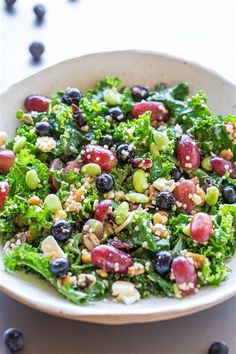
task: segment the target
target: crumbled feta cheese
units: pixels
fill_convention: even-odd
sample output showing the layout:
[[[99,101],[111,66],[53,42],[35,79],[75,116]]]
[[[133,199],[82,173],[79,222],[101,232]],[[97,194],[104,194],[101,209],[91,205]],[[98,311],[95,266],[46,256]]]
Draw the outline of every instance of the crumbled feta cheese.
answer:
[[[134,303],[139,300],[140,300],[140,294],[133,284],[131,282],[121,281],[117,281],[112,284],[112,292],[113,296],[115,296],[117,300],[122,302],[127,305],[130,305]]]
[[[41,246],[42,251],[49,259],[62,258],[67,258],[65,254],[58,244],[54,237],[52,236],[48,236],[42,241]]]
[[[46,152],[51,152],[56,146],[56,141],[51,137],[39,137],[36,142],[36,147],[43,152],[48,153]]]
[[[174,180],[173,179],[169,180],[168,180],[165,178],[159,178],[153,182],[153,186],[158,190],[162,192],[162,191],[171,192],[175,189],[176,184]]]

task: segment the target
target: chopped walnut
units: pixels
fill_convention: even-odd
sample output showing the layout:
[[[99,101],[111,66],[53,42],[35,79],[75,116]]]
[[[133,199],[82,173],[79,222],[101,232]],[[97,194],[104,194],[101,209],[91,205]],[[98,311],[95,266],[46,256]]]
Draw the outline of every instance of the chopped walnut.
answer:
[[[104,193],[104,198],[107,199],[114,199],[115,195],[116,194],[112,191],[108,191],[110,192]]]
[[[143,274],[145,270],[144,266],[141,263],[135,262],[133,265],[128,268],[128,274],[131,276],[137,276]]]
[[[225,129],[228,134],[230,140],[232,140],[235,145],[236,143],[236,123],[230,122],[225,122]]]
[[[81,255],[81,259],[83,264],[87,264],[91,263],[91,253],[86,249],[82,249]]]
[[[34,196],[30,198],[29,197],[28,202],[30,205],[41,206],[43,202],[42,201],[38,196]]]
[[[206,199],[206,195],[203,189],[201,188],[197,185],[196,188],[198,197],[199,196],[201,200],[201,201],[199,200],[200,203],[197,204],[196,202],[197,207],[198,206],[203,206],[205,203]]]
[[[156,205],[156,199],[158,192],[156,188],[152,185],[150,185],[148,191],[149,201],[151,205]]]
[[[168,221],[168,213],[163,211],[161,211],[159,212],[154,214],[153,219],[153,221],[154,225],[160,223],[158,224],[166,225]]]
[[[82,187],[78,189],[72,189],[71,194],[72,199],[77,202],[81,202],[84,198],[85,192],[86,194],[86,189],[83,187]]]
[[[96,283],[96,276],[92,274],[80,274],[78,277],[78,279],[77,284],[80,289],[83,290],[90,287]]]
[[[106,270],[101,269],[97,269],[96,272],[99,276],[103,278],[107,278],[108,276],[108,274]]]
[[[85,192],[86,194],[86,190],[84,187],[80,187],[82,188],[76,189],[75,188],[71,190],[70,195],[65,202],[65,210],[69,212],[79,211],[82,207],[81,202],[84,198]]]
[[[55,213],[54,217],[54,221],[60,220],[62,219],[66,219],[67,217],[67,213],[63,210],[57,210]]]
[[[117,201],[117,203],[123,200],[124,198],[125,193],[121,191],[117,191],[119,192],[115,192],[115,196],[114,199],[116,203]]]
[[[61,279],[61,285],[69,285],[74,283],[75,282],[75,278],[74,277],[70,275],[67,275],[62,278]]]
[[[97,246],[101,243],[100,242],[96,235],[94,233],[90,233],[83,236],[83,243],[86,248],[90,251],[91,251]]]
[[[4,244],[3,252],[4,254],[12,249],[17,246],[21,246],[26,243],[26,242],[30,240],[30,234],[27,230],[26,232],[22,232],[15,235],[13,238],[6,242],[5,246]]]
[[[207,259],[205,255],[198,254],[184,251],[181,253],[186,257],[193,261],[194,265],[197,269],[202,269]]]
[[[220,152],[220,156],[225,159],[227,160],[231,160],[234,156],[234,155],[231,149],[230,148],[228,149],[224,149]]]
[[[168,236],[168,232],[166,226],[159,223],[156,224],[151,226],[151,230],[155,235],[160,237],[162,238],[166,238]]]

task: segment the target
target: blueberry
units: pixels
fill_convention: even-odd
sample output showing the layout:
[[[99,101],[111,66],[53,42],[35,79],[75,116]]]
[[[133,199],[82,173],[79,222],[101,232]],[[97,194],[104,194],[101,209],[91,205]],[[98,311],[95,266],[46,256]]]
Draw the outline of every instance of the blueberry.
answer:
[[[47,122],[37,122],[35,126],[35,130],[37,135],[42,137],[43,136],[49,136],[49,137],[53,135],[53,129],[51,125]]]
[[[172,168],[170,174],[171,176],[174,180],[176,183],[181,177],[181,173],[180,169],[176,166],[172,166],[174,167]]]
[[[53,275],[58,278],[65,276],[68,272],[70,267],[70,263],[67,259],[63,258],[57,258],[53,260],[50,266],[50,270]]]
[[[229,352],[229,348],[226,344],[226,343],[222,341],[220,341],[212,343],[210,347],[209,348],[208,354],[228,354]]]
[[[114,180],[113,179],[109,174],[104,173],[102,174],[96,178],[96,186],[99,192],[104,193],[109,191],[113,188],[114,184]]]
[[[45,7],[43,5],[39,4],[38,4],[34,6],[33,9],[34,12],[36,16],[38,21],[42,21],[42,20],[44,16],[46,11],[45,12]]]
[[[173,207],[175,203],[175,199],[172,193],[168,192],[162,192],[158,194],[156,200],[156,204],[159,209],[165,211],[170,211]]]
[[[59,220],[54,223],[51,229],[51,233],[57,241],[61,241],[62,242],[67,240],[71,237],[73,230],[73,229],[70,223],[64,220]]]
[[[224,187],[222,191],[222,195],[223,201],[227,204],[231,204],[236,203],[236,193],[233,187],[231,186],[227,186],[225,187]]]
[[[108,112],[111,117],[116,121],[118,122],[122,121],[125,117],[125,115],[121,108],[118,106],[116,107],[114,107],[110,108]]]
[[[75,88],[69,88],[62,97],[61,101],[66,104],[70,106],[73,103],[77,105],[78,104],[80,100],[83,96],[82,92],[79,89]]]
[[[79,110],[77,110],[73,112],[73,118],[77,126],[80,128],[86,125],[87,124],[82,112]]]
[[[118,147],[116,151],[116,155],[118,160],[125,163],[126,162],[128,162],[128,160],[135,157],[135,152],[132,146],[131,146],[127,144],[123,144],[119,146]]]
[[[162,276],[168,274],[170,270],[173,259],[172,255],[170,252],[166,251],[160,251],[155,254],[152,261],[154,269],[156,273]]]
[[[17,352],[21,350],[24,346],[24,338],[22,332],[15,328],[10,328],[6,330],[4,334],[4,341],[5,345],[10,352]]]
[[[212,186],[215,186],[216,184],[214,180],[210,177],[206,177],[206,179],[205,177],[201,184],[201,186],[206,192],[207,188],[208,188]]]
[[[37,61],[39,60],[41,56],[44,52],[45,48],[43,44],[41,42],[37,42],[35,41],[34,43],[33,41],[29,47],[29,50],[32,55],[34,60]]]
[[[6,5],[9,9],[10,8],[15,4],[16,0],[5,0]]]
[[[139,101],[143,100],[141,99],[146,99],[149,95],[149,91],[146,87],[137,85],[138,86],[135,86],[131,87],[131,93],[134,99],[134,100]]]
[[[113,145],[114,147],[113,137],[110,135],[105,135],[102,139],[101,137],[100,144],[100,145],[104,147],[111,148]]]

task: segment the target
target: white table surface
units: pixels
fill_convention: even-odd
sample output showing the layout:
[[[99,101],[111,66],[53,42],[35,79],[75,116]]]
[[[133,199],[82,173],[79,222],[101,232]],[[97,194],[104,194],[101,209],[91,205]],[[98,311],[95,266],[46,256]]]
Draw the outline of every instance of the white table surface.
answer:
[[[198,62],[217,71],[230,80],[236,83],[236,2],[227,0],[216,1],[212,0],[185,1],[177,0],[148,0],[137,1],[133,0],[83,0],[79,1],[61,0],[17,0],[14,14],[8,14],[0,3],[0,90],[5,89],[16,81],[52,64],[70,57],[97,51],[121,49],[146,49],[166,52]],[[15,326],[23,330],[26,340],[26,346],[22,354],[94,354],[207,354],[207,349],[210,343],[216,340],[225,340],[230,346],[230,354],[236,354],[236,298],[203,312],[183,318],[151,324],[120,326],[102,326],[55,318],[28,308],[0,293],[0,334],[9,327]],[[27,49],[32,40],[42,40],[46,47],[45,54],[41,63],[37,65],[32,65]],[[45,21],[41,26],[35,26],[32,6],[36,3],[45,3],[47,10]],[[0,335],[0,354],[5,353]]]

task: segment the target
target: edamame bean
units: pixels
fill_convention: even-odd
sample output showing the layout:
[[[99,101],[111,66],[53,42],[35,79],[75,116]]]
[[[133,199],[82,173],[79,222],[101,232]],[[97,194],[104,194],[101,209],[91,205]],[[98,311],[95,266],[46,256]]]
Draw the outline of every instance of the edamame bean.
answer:
[[[149,147],[150,151],[150,153],[154,156],[159,156],[159,151],[155,143],[153,141],[150,145],[150,149]]]
[[[142,203],[147,203],[149,200],[148,196],[147,196],[143,194],[133,192],[129,192],[131,193],[125,194],[125,199],[130,202],[144,204]]]
[[[81,168],[81,173],[85,174],[89,176],[95,176],[100,175],[102,171],[101,172],[101,168],[98,164],[94,163],[89,163],[85,165]]]
[[[13,144],[13,149],[14,153],[18,153],[19,151],[25,147],[27,141],[26,137],[17,136],[15,139],[14,146]]]
[[[33,169],[29,170],[26,174],[25,181],[28,188],[32,190],[36,190],[37,189],[40,182],[38,175],[36,170]]]
[[[133,185],[136,192],[140,193],[144,193],[147,188],[148,188],[147,177],[145,172],[141,169],[137,169],[134,173],[133,178]]]
[[[164,150],[168,147],[169,141],[167,134],[164,132],[159,131],[155,131],[153,135],[153,138],[156,146],[158,150]]]
[[[207,171],[211,171],[213,170],[212,165],[210,161],[211,157],[206,157],[201,161],[201,165],[203,169]]]
[[[103,96],[106,103],[111,106],[115,106],[120,104],[121,102],[121,96],[117,89],[113,88],[114,89],[106,89],[104,92]]]
[[[219,198],[219,190],[216,186],[212,186],[208,188],[207,187],[205,199],[207,204],[210,206],[214,206],[217,202]]]
[[[44,206],[52,211],[63,210],[61,202],[58,196],[54,194],[51,194],[47,196],[44,201]]]
[[[129,204],[125,201],[121,203],[115,211],[114,213],[115,215],[115,221],[117,225],[120,225],[124,223],[127,218],[129,214]]]

